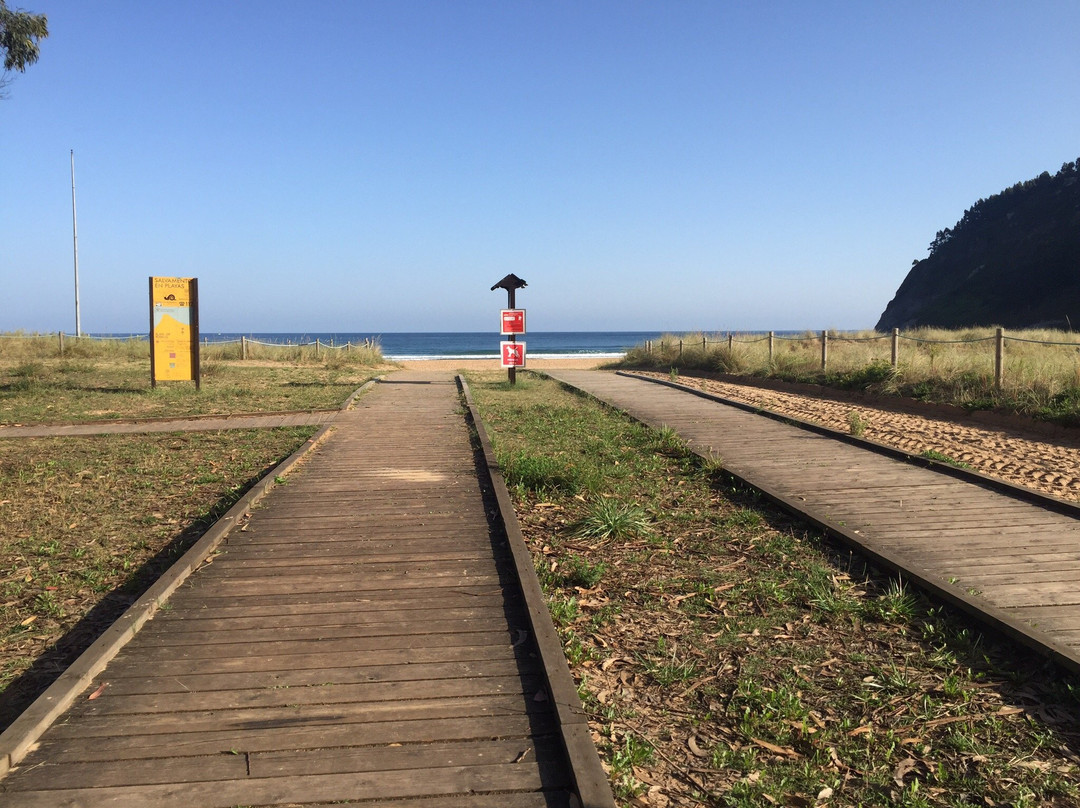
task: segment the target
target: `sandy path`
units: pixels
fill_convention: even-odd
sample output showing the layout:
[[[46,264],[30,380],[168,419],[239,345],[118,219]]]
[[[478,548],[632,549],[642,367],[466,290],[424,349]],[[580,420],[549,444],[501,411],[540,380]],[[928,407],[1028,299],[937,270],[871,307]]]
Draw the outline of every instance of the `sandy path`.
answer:
[[[962,462],[981,472],[1017,484],[1076,501],[1080,499],[1080,434],[1073,436],[1063,429],[1060,437],[1050,438],[1038,433],[1033,425],[1025,430],[1022,419],[1017,418],[1015,427],[1003,428],[975,424],[966,414],[948,417],[897,411],[884,402],[879,406],[863,401],[853,401],[840,396],[812,396],[771,390],[710,380],[699,380],[683,376],[683,383],[703,386],[708,392],[802,420],[850,433],[850,415],[856,412],[866,425],[862,437],[916,454],[934,450]],[[668,374],[652,374],[666,378]]]
[[[499,359],[450,360],[443,359],[431,360],[412,360],[399,363],[403,369],[432,371],[437,370],[446,370],[452,372],[459,370],[489,370],[506,372],[501,368]],[[528,358],[528,368],[540,370],[555,369],[593,369],[612,360],[608,359],[540,359]]]

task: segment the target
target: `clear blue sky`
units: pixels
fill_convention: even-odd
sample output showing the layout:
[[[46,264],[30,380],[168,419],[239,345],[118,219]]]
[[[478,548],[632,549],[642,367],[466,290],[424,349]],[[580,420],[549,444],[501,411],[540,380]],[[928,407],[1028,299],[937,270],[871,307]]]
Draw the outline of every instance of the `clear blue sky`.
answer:
[[[286,3],[273,0],[17,0],[8,4],[48,14],[50,30],[38,64],[16,75],[0,105],[0,330],[74,330],[69,151],[75,150],[82,322],[84,331],[147,331],[149,275],[199,277],[202,332],[496,330],[506,294],[488,288],[509,271],[529,281],[517,302],[529,311],[529,330],[725,330],[871,327],[938,229],[953,225],[973,202],[1080,157],[1080,4],[1074,0],[934,2],[715,2],[389,0]]]

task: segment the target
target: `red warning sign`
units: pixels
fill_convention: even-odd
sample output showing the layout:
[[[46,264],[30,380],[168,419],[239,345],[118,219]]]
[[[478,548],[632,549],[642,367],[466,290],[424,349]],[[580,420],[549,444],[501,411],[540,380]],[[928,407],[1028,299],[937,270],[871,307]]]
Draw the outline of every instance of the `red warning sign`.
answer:
[[[526,332],[525,323],[525,310],[521,309],[509,309],[505,310],[501,310],[501,335],[512,335],[523,334]]]
[[[502,368],[510,368],[525,367],[526,344],[523,342],[514,342],[504,341],[500,343],[502,364]]]

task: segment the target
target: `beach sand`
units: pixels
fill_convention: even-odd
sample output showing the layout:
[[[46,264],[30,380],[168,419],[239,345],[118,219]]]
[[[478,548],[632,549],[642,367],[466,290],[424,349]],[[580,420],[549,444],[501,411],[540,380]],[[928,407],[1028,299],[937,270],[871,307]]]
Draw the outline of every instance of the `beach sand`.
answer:
[[[498,358],[492,359],[446,359],[412,360],[400,362],[402,369],[431,371],[438,370],[452,371],[463,370],[483,370],[504,371]],[[607,358],[577,358],[555,359],[529,358],[526,369],[548,370],[553,369],[594,369],[614,360]]]

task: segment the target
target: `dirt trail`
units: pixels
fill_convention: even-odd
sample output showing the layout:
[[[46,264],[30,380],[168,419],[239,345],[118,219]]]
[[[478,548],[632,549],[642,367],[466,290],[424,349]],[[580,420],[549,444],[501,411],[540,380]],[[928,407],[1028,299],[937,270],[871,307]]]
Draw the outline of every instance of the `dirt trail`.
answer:
[[[1000,428],[971,422],[971,416],[960,414],[953,418],[899,411],[887,402],[876,403],[851,400],[841,395],[806,395],[684,376],[683,383],[701,387],[708,392],[798,419],[850,433],[852,413],[856,413],[865,426],[862,437],[915,454],[931,451],[939,452],[976,470],[1014,483],[1075,501],[1080,501],[1080,434],[1073,436],[1063,429],[1061,436],[1051,438],[1036,431],[1035,426],[1024,428],[1023,419],[1017,418],[1014,426]],[[644,374],[666,378],[668,374]]]

